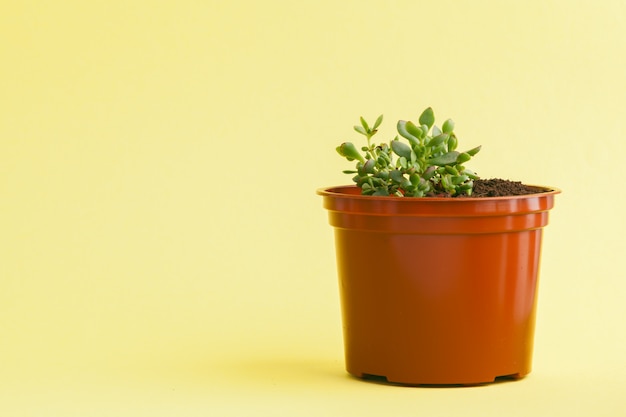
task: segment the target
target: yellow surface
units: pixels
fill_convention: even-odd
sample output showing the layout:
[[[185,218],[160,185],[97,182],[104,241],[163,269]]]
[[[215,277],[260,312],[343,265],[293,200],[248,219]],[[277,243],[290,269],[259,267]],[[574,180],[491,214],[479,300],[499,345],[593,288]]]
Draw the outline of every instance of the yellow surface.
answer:
[[[619,1],[131,1],[5,1],[0,2],[0,416],[407,416],[412,415],[621,416],[626,408],[624,221],[626,78],[626,3]],[[392,137],[397,118],[416,118],[429,105],[440,118],[454,117],[462,147],[484,146],[472,165],[482,177],[496,176],[563,188],[544,238],[534,372],[523,381],[460,389],[390,387],[351,379],[344,371],[332,232],[315,188],[350,182],[340,171],[349,167],[333,151],[341,141],[359,139],[351,128],[361,114],[370,120],[385,113],[380,139]]]

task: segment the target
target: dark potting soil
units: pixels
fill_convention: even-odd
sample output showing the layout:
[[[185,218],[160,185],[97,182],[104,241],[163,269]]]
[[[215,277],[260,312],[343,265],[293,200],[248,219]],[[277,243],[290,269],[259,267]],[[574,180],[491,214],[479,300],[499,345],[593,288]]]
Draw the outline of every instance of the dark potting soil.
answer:
[[[473,191],[471,197],[489,197],[508,196],[532,194],[546,191],[543,189],[526,185],[518,181],[513,181],[495,178],[493,179],[479,179],[474,181]]]

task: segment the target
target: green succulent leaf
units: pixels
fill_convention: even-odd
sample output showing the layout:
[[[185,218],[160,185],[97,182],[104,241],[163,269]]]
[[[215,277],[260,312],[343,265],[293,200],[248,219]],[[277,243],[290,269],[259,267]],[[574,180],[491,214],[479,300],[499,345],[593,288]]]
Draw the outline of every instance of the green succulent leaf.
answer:
[[[405,124],[406,131],[413,136],[420,139],[424,136],[424,133],[422,129],[414,124],[413,122],[409,121],[408,120]]]
[[[457,161],[458,164],[462,164],[470,160],[471,158],[470,154],[466,152],[459,154]]]
[[[349,160],[358,160],[364,163],[365,161],[363,157],[356,148],[351,142],[345,142],[338,147],[337,146],[337,151],[340,155],[345,157]]]
[[[466,175],[456,175],[451,178],[453,186],[454,185],[458,185],[463,183],[469,180],[469,177]]]
[[[452,151],[456,149],[458,145],[458,141],[457,137],[453,134],[452,134],[449,139],[448,142],[448,151]]]
[[[440,156],[429,159],[428,162],[431,165],[443,166],[448,165],[455,164],[460,153],[456,151],[452,151],[447,153]]]
[[[433,148],[438,146],[444,142],[449,139],[449,135],[445,133],[438,134],[440,135],[435,136],[428,142],[428,146],[433,147]]]
[[[468,154],[471,156],[475,156],[481,149],[481,146],[476,147],[466,152]]]
[[[354,128],[354,130],[361,134],[366,136],[368,135],[367,131],[362,127],[364,126],[355,125]]]
[[[397,130],[400,135],[405,138],[410,142],[412,146],[415,146],[419,144],[419,137],[414,135],[409,132],[407,128],[407,124],[408,122],[401,120],[399,120],[397,124]]]
[[[445,175],[441,177],[441,182],[443,186],[446,190],[450,190],[454,188],[449,175]]]
[[[447,119],[444,123],[442,127],[443,133],[451,133],[454,129],[454,121],[451,119]]]
[[[377,178],[383,179],[381,180],[387,181],[389,178],[389,171],[379,171],[374,174]]]
[[[425,180],[429,180],[436,174],[436,170],[435,166],[429,166],[424,172],[422,176]]]
[[[424,110],[420,116],[419,121],[421,125],[427,125],[429,129],[434,125],[435,118],[433,109],[429,106],[428,108]]]
[[[463,174],[467,175],[470,179],[474,180],[479,179],[479,176],[475,174],[472,170],[468,169],[464,169],[463,172]]]
[[[372,159],[368,159],[363,166],[363,171],[368,174],[372,174],[375,173],[375,168],[376,162]]]
[[[378,128],[381,124],[383,120],[383,115],[381,114],[376,120],[372,128],[374,130]]]
[[[398,140],[394,140],[392,141],[391,142],[391,147],[392,149],[398,156],[403,157],[409,160],[411,159],[411,155],[412,151],[411,147],[405,143]]]
[[[361,115],[360,120],[361,124],[363,128],[366,132],[369,132],[370,130],[369,126],[363,117]]]
[[[445,166],[446,172],[447,172],[452,175],[459,175],[459,173],[457,169],[453,166],[451,165],[447,165]]]
[[[398,183],[401,183],[405,178],[401,170],[395,169],[397,170],[390,171],[390,178],[394,181]]]

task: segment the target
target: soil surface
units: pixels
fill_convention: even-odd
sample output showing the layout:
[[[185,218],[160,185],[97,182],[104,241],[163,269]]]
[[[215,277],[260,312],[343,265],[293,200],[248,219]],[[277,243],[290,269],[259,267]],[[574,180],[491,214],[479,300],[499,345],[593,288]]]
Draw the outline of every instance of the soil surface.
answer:
[[[513,181],[495,178],[496,179],[481,179],[475,180],[471,197],[490,197],[507,196],[533,194],[546,191],[543,189],[526,185],[525,185],[518,181]]]

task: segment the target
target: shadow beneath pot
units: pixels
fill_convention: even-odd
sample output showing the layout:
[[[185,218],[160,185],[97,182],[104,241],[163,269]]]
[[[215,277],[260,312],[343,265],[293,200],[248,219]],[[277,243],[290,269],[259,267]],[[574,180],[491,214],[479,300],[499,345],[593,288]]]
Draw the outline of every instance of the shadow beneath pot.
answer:
[[[215,358],[208,360],[189,361],[175,364],[160,374],[164,377],[198,386],[213,385],[247,388],[252,390],[277,388],[293,390],[311,388],[341,383],[344,375],[342,360],[338,359],[334,360],[329,358],[309,357],[282,357],[269,355],[265,356],[233,357]]]
[[[265,382],[270,381],[285,383],[313,381],[314,380],[333,378],[339,379],[342,371],[340,361],[324,360],[313,358],[277,358],[270,357],[266,358],[250,358],[224,364],[232,375]]]

